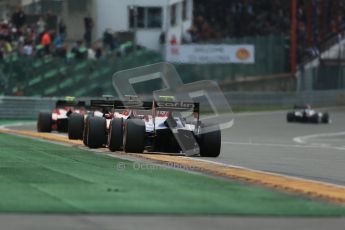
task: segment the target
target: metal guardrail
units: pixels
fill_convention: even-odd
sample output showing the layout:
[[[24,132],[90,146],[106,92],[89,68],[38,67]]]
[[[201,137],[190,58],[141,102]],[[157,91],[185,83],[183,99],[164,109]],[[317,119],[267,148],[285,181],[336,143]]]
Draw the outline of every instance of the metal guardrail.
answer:
[[[241,107],[255,107],[255,108],[267,106],[282,106],[287,107],[292,106],[295,104],[303,104],[307,103],[316,106],[345,106],[345,91],[333,90],[328,91],[283,92],[226,92],[225,95],[232,108]],[[0,98],[0,119],[35,119],[40,111],[48,111],[54,108],[55,103],[59,98],[56,97],[52,98],[17,97],[9,97],[5,96]],[[88,101],[91,98],[80,98]]]
[[[253,106],[257,107],[262,106],[292,106],[295,104],[303,104],[307,103],[316,106],[340,106],[345,105],[345,90],[328,90],[326,91],[314,91],[292,92],[229,92],[225,93],[226,96],[229,102],[232,107],[240,106],[249,107]]]
[[[9,119],[7,118],[20,119],[31,119],[36,118],[39,111],[43,111],[50,110],[54,107],[57,98],[45,98],[23,97],[10,97],[4,96],[6,97],[0,97],[0,118],[4,118]]]

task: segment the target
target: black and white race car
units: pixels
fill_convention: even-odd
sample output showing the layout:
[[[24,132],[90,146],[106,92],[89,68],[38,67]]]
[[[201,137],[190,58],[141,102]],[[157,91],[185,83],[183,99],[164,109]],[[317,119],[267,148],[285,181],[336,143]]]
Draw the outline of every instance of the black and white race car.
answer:
[[[287,122],[293,122],[312,123],[318,124],[320,123],[327,124],[331,122],[329,114],[326,112],[324,113],[313,110],[310,105],[306,104],[307,105],[295,105],[293,111],[289,111],[287,114]]]

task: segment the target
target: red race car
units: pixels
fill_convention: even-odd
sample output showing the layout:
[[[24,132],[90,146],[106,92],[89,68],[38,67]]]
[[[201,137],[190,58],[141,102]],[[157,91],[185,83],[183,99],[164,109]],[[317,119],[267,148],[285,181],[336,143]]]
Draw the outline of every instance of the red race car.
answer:
[[[38,116],[37,125],[37,132],[50,132],[53,130],[60,132],[67,132],[68,128],[68,120],[69,116],[73,113],[84,114],[86,113],[86,103],[83,101],[77,101],[72,97],[66,97],[66,100],[58,100],[55,107],[52,112],[40,112]]]

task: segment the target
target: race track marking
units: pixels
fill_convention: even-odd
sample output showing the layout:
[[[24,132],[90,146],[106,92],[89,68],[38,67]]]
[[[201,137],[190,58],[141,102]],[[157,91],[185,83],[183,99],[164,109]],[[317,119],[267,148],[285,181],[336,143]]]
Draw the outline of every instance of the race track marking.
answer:
[[[266,186],[267,187],[301,194],[316,198],[320,198],[329,201],[340,204],[345,205],[345,187],[327,183],[299,178],[278,174],[254,170],[242,167],[240,167],[213,162],[208,160],[195,157],[193,158],[181,156],[164,155],[147,153],[143,154],[139,154],[119,152],[120,153],[113,153],[114,156],[118,155],[121,156],[126,155],[141,159],[149,160],[155,163],[182,168],[187,170],[204,172],[209,174],[237,180]],[[33,137],[41,139],[66,143],[78,146],[82,146],[82,142],[78,140],[70,140],[65,136],[48,133],[39,133],[31,131],[22,131],[16,130],[0,129],[0,132],[18,135]],[[105,154],[107,152],[103,149],[96,152],[104,151]]]
[[[333,137],[345,135],[345,132],[337,132],[335,133],[324,133],[308,135],[295,137],[293,139],[294,142],[301,144],[308,144],[318,147],[330,148],[338,150],[345,150],[345,146],[343,147],[339,147],[333,146],[329,144],[321,143],[311,143],[308,141],[315,138],[332,137]]]
[[[265,143],[244,142],[238,142],[222,141],[222,144],[239,145],[244,145],[249,146],[247,145],[256,146],[273,147],[279,147],[296,148],[328,148],[331,146],[321,145],[313,145],[315,144],[307,145],[301,145],[283,144]]]

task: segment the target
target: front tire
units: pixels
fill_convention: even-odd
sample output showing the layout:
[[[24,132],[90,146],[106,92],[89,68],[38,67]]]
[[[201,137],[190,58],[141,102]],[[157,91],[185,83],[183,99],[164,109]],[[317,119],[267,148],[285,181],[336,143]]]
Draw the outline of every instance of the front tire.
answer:
[[[87,137],[88,147],[93,148],[99,148],[103,146],[106,142],[106,119],[102,117],[90,117],[88,123]]]
[[[330,122],[330,118],[328,113],[324,113],[322,117],[322,123],[327,124],[331,123]]]
[[[113,152],[121,149],[123,145],[123,119],[121,118],[113,118],[110,124],[109,131],[109,135],[108,146],[109,150]]]
[[[76,140],[81,140],[83,139],[84,121],[84,116],[80,114],[76,113],[73,113],[69,116],[68,121],[68,135],[69,139]]]
[[[127,152],[137,153],[141,153],[144,151],[145,147],[145,124],[143,120],[139,119],[128,119],[125,124],[124,143],[124,151]]]
[[[40,112],[38,116],[37,127],[37,131],[40,132],[51,132],[52,130],[52,113],[46,112]]]

